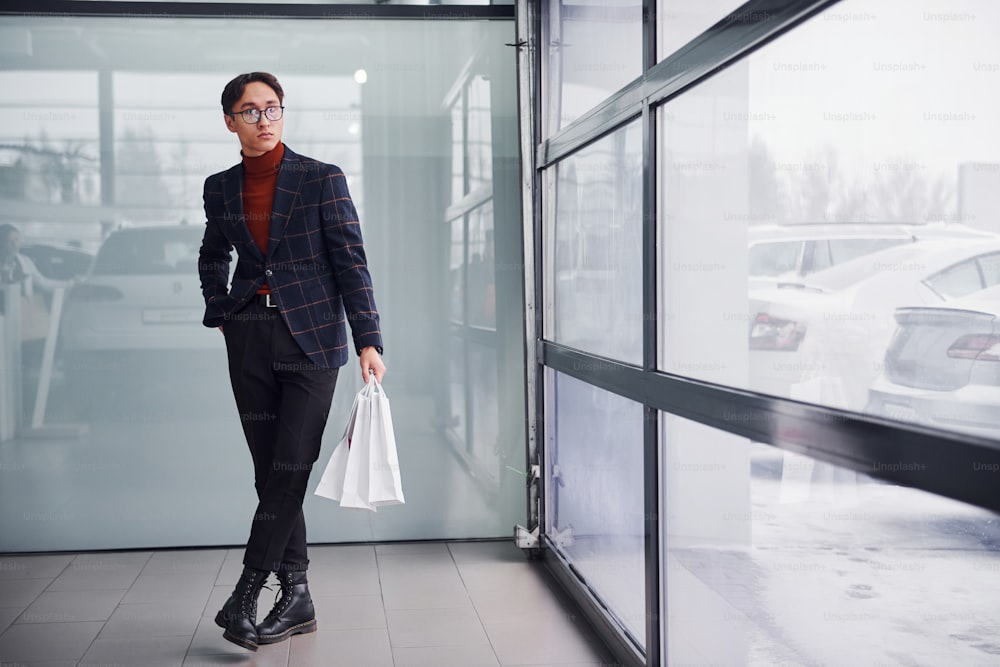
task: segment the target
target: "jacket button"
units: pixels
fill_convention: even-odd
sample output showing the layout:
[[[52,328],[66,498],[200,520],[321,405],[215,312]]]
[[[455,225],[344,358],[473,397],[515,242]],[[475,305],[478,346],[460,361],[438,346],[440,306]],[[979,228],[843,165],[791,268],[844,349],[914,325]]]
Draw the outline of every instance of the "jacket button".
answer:
[[[273,273],[271,269],[266,269],[264,273],[265,273],[265,276],[270,277],[274,274]]]

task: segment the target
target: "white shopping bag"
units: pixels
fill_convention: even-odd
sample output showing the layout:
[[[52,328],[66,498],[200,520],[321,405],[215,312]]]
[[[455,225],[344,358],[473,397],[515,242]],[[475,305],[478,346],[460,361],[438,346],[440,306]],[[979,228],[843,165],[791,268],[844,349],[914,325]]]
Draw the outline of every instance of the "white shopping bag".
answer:
[[[341,507],[376,510],[377,506],[404,503],[388,400],[380,384],[373,377],[356,396],[344,435],[332,455],[315,491],[316,495],[340,501]]]
[[[355,397],[350,415],[342,437],[325,468],[315,492],[316,495],[338,501],[342,499],[344,492],[344,486],[350,449],[356,424],[361,394],[361,391]]]
[[[348,449],[343,485],[343,491],[340,501],[340,507],[376,510],[368,501],[369,461],[369,452],[371,441],[371,397],[373,377],[356,396],[357,413],[354,421],[352,434],[348,442]]]
[[[401,482],[398,459],[392,422],[389,400],[381,385],[374,379],[369,383],[374,385],[370,398],[371,410],[368,457],[369,472],[367,490],[367,499],[373,506],[383,506],[405,503]]]

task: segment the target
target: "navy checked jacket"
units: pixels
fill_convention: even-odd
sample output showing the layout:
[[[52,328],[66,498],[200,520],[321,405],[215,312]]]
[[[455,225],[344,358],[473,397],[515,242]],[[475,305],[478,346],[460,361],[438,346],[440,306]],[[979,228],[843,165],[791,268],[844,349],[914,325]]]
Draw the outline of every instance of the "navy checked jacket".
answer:
[[[338,167],[296,154],[286,146],[279,168],[270,225],[267,255],[263,256],[245,224],[242,203],[243,163],[205,179],[204,204],[207,221],[199,258],[200,285],[207,305],[202,324],[208,327],[225,326],[226,320],[244,307],[266,280],[291,334],[313,363],[328,369],[345,365],[349,358],[345,319],[350,323],[356,352],[367,346],[382,347],[378,316],[356,211],[350,196],[344,174]],[[231,287],[228,283],[232,249],[238,254]]]

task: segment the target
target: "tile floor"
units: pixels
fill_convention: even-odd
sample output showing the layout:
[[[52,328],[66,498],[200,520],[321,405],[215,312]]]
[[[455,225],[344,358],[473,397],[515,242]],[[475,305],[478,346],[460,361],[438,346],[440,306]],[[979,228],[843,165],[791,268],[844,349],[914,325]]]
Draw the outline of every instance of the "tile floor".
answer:
[[[319,631],[250,653],[224,640],[213,619],[241,572],[241,549],[213,549],[0,556],[0,667],[113,667],[246,665],[304,667],[465,667],[521,665],[608,666],[616,664],[540,564],[529,560],[508,540],[503,541],[414,543],[310,547],[310,588],[317,610]],[[265,589],[260,598],[261,616],[271,607],[273,593]]]

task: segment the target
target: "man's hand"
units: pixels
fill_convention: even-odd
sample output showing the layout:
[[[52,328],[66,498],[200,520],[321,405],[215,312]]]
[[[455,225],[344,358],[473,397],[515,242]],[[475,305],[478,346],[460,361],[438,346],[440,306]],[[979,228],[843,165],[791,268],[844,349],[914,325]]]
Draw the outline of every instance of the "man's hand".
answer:
[[[361,349],[360,362],[362,373],[362,379],[366,384],[369,380],[369,372],[373,373],[380,384],[386,371],[386,368],[378,352],[374,346],[369,346]]]

